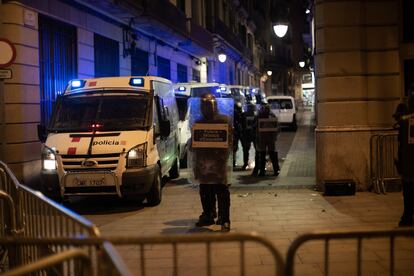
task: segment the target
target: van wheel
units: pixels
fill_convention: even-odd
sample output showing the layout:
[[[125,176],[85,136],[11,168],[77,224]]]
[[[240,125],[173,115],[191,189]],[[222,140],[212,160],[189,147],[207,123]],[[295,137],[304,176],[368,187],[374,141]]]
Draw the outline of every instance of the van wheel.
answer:
[[[156,206],[161,202],[162,194],[162,187],[161,174],[160,170],[158,170],[154,179],[154,181],[150,190],[147,194],[146,196],[147,202],[149,206]]]
[[[179,157],[177,157],[174,164],[171,168],[169,172],[169,175],[170,179],[174,179],[179,178],[180,174],[180,161]]]

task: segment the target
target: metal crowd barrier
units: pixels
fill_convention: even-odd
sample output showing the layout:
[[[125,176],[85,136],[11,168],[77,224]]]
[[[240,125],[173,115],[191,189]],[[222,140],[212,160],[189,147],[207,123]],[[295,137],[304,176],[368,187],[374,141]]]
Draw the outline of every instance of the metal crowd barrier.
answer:
[[[235,251],[228,247],[225,248],[231,251],[227,251],[220,257],[227,258],[235,257],[238,258],[239,275],[246,275],[246,256],[251,246],[246,246],[246,243],[251,242],[257,244],[264,249],[271,255],[274,265],[273,275],[282,276],[284,271],[284,261],[277,249],[266,239],[254,234],[224,233],[226,234],[201,234],[146,237],[95,237],[78,239],[76,238],[21,238],[17,239],[13,238],[0,238],[0,245],[8,246],[12,245],[50,247],[94,247],[98,248],[106,243],[119,247],[126,246],[134,248],[128,250],[128,256],[133,255],[137,252],[138,258],[134,262],[137,266],[134,272],[138,273],[142,276],[148,275],[151,268],[149,263],[155,260],[158,268],[162,267],[161,260],[170,260],[169,270],[166,274],[176,276],[184,274],[188,275],[188,271],[179,264],[184,260],[187,265],[194,261],[192,257],[198,253],[194,250],[189,251],[190,244],[205,245],[205,263],[196,263],[201,267],[205,267],[207,276],[216,275],[213,271],[214,265],[214,254],[218,254],[213,250],[214,246],[235,243],[239,244],[239,256],[234,256]],[[117,267],[122,274],[112,274],[112,271],[105,267],[107,260],[100,257],[96,259],[99,254],[94,257],[97,262],[98,271],[98,275],[130,275],[129,270],[124,265],[120,259],[113,258],[112,260],[115,264],[110,267]],[[157,245],[164,245],[169,246],[169,250],[163,248],[162,253],[163,257],[159,258],[151,259],[149,249],[153,249]],[[201,269],[197,266],[197,275],[203,274]],[[202,247],[197,247],[197,249],[202,249]]]
[[[10,237],[4,237],[0,239],[0,246],[7,248],[16,248],[20,249],[29,248],[36,248],[42,254],[32,262],[9,270],[5,273],[0,275],[64,275],[89,276],[93,275],[104,276],[129,276],[131,274],[114,248],[109,242],[101,238],[56,238]]]
[[[9,195],[14,203],[16,225],[17,229],[11,229],[17,234],[22,236],[35,237],[43,236],[48,237],[58,236],[62,237],[77,236],[99,236],[99,229],[89,221],[61,205],[49,199],[40,192],[31,189],[20,184],[7,165],[0,161],[0,189]]]
[[[15,237],[16,239],[29,238],[50,238],[54,237],[73,238],[98,237],[100,232],[97,227],[89,221],[66,208],[45,197],[42,193],[33,190],[25,186],[21,185],[6,164],[0,161],[0,237]],[[32,246],[12,247],[7,247],[0,246],[0,271],[7,271],[15,268],[19,266],[25,266],[44,257],[62,253],[68,248],[56,247],[40,247],[32,244]],[[98,249],[92,247],[88,248],[88,254],[91,256],[97,255],[97,251],[103,251],[102,257],[107,259],[107,269],[114,271],[113,275],[122,275],[115,273],[119,268],[111,261],[116,258],[116,252],[108,244],[103,247]],[[96,268],[96,263],[92,263],[93,267]]]
[[[387,133],[377,134],[372,136],[370,142],[371,168],[371,176],[372,186],[375,192],[384,194],[387,192],[385,182],[388,181],[401,179],[396,169],[394,161],[398,158],[398,133],[395,131],[391,131],[393,132]]]
[[[1,275],[4,276],[13,276],[28,275],[28,274],[45,272],[46,275],[53,274],[64,274],[63,270],[67,269],[68,271],[72,270],[73,275],[92,275],[92,268],[91,264],[90,259],[85,251],[80,249],[70,249],[41,259],[32,263],[13,269]]]
[[[291,244],[288,250],[286,260],[286,267],[285,276],[294,276],[295,258],[300,247],[307,242],[316,241],[323,241],[323,263],[324,275],[329,275],[330,267],[330,261],[329,257],[331,256],[330,243],[336,241],[340,241],[343,245],[345,240],[354,240],[357,242],[353,245],[356,250],[355,262],[356,266],[356,273],[352,273],[352,275],[362,275],[363,267],[363,240],[385,238],[389,239],[389,262],[387,275],[395,275],[396,263],[395,257],[396,253],[396,238],[410,238],[414,243],[414,228],[412,229],[384,230],[376,231],[359,231],[315,233],[304,234],[296,238]],[[379,245],[374,245],[372,250],[380,250],[376,247]],[[387,268],[387,265],[382,264],[383,268]],[[406,261],[413,261],[406,257]],[[342,257],[347,254],[342,252]],[[404,245],[408,241],[402,241]],[[408,246],[410,251],[412,247]]]

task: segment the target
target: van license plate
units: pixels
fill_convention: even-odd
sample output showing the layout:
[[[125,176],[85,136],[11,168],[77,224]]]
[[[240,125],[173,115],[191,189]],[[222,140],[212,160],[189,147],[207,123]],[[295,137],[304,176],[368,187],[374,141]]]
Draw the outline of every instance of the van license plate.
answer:
[[[104,186],[105,184],[105,178],[97,179],[83,179],[75,178],[74,181],[74,186]]]

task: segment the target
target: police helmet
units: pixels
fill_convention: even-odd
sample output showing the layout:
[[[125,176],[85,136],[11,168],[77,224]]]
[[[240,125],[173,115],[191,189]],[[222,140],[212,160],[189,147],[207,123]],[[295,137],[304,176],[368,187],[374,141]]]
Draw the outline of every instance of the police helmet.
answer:
[[[217,102],[215,96],[211,93],[203,93],[205,94],[201,95],[200,102],[200,107],[202,115],[207,119],[213,119],[218,112],[217,106]]]
[[[270,108],[269,104],[262,104],[260,110],[259,115],[260,113],[261,117],[265,117],[269,116],[270,112]]]
[[[242,106],[241,102],[236,102],[234,106],[234,110],[240,112],[242,111]]]

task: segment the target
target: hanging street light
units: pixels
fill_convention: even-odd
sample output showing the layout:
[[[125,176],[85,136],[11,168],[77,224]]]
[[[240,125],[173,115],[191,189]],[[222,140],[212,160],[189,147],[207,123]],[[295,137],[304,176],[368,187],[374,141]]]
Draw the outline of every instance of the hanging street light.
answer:
[[[226,54],[225,54],[221,52],[221,53],[218,54],[218,60],[222,63],[224,63],[225,62],[227,58]]]
[[[288,30],[288,25],[285,23],[276,23],[273,27],[273,29],[276,35],[280,38],[284,37],[286,34]]]
[[[302,68],[304,68],[305,64],[305,61],[299,61],[299,66]]]
[[[270,70],[268,70],[267,73],[268,76],[271,76],[272,75],[272,71]]]

